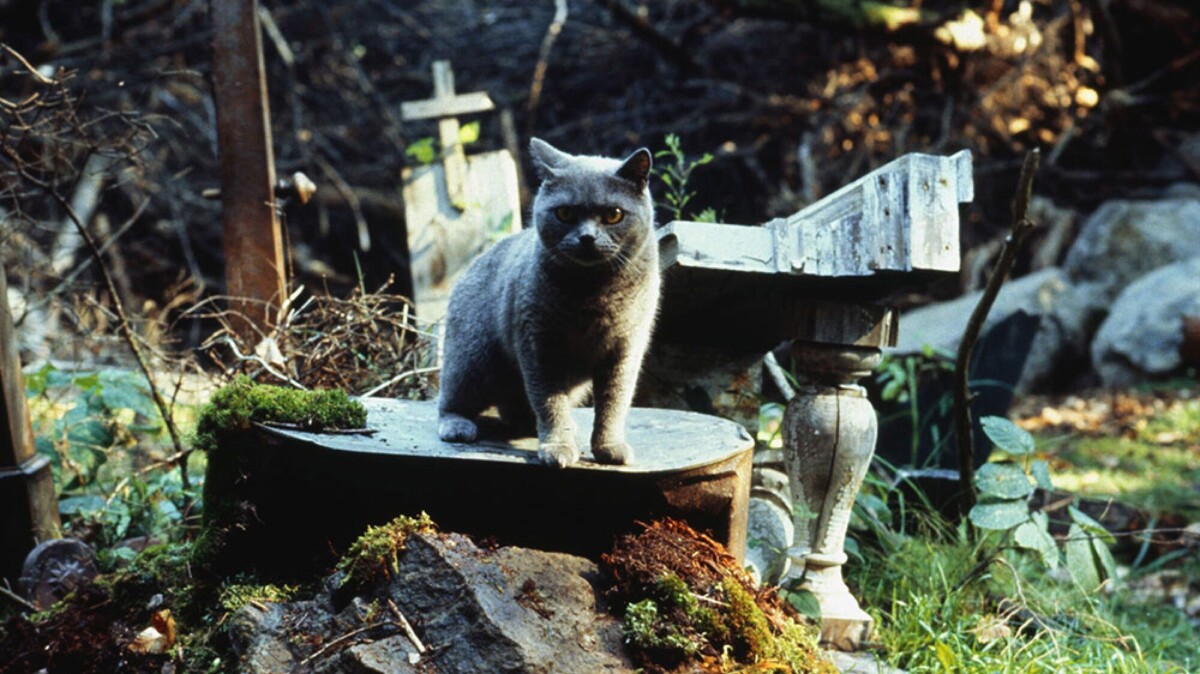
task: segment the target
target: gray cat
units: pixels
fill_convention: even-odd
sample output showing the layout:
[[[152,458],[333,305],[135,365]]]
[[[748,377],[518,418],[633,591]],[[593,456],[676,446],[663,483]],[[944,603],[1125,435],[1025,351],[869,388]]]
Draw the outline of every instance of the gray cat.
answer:
[[[596,461],[613,464],[631,464],[634,454],[625,440],[625,426],[643,356],[648,346],[659,298],[658,252],[648,180],[652,161],[649,151],[641,148],[624,160],[567,154],[536,138],[531,141],[530,151],[543,181],[533,204],[533,227],[501,241],[471,264],[452,292],[446,320],[438,431],[442,441],[471,442],[477,437],[476,416],[494,404],[508,425],[531,430],[536,427],[541,461],[559,467],[575,464],[579,457],[570,410],[580,404],[592,390],[596,413],[591,445]]]

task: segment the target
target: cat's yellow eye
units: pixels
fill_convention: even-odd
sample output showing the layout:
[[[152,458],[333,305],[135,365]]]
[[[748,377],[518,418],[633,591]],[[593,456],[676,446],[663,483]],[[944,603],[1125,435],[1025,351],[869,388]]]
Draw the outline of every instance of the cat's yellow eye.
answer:
[[[622,221],[625,215],[621,208],[612,207],[604,210],[601,216],[603,223],[611,225],[616,224]]]
[[[555,217],[560,221],[568,224],[573,223],[577,220],[575,210],[569,206],[560,206],[554,209]]]

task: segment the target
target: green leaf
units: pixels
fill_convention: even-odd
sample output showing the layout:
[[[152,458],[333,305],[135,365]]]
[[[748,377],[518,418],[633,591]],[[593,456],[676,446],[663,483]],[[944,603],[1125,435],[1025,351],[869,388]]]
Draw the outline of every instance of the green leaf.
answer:
[[[1068,513],[1072,521],[1077,524],[1090,534],[1097,536],[1105,542],[1109,544],[1115,544],[1116,540],[1114,536],[1101,524],[1071,504],[1068,508]]]
[[[405,155],[410,157],[420,164],[429,164],[433,162],[436,156],[432,137],[424,137],[410,144],[405,151]]]
[[[101,511],[105,508],[105,499],[99,495],[93,494],[67,497],[60,500],[58,504],[59,512],[62,516],[84,515],[84,516]]]
[[[42,367],[35,371],[24,374],[24,381],[26,389],[26,398],[32,398],[45,392],[48,386],[49,382],[50,373],[56,369],[52,364],[47,362]]]
[[[1018,427],[1010,420],[1004,417],[994,416],[986,416],[981,418],[980,422],[985,433],[998,449],[1010,455],[1017,456],[1023,456],[1032,453],[1035,447],[1034,438],[1026,431]]]
[[[89,374],[76,376],[72,378],[72,382],[80,389],[87,393],[96,393],[101,385],[100,378],[98,373],[91,373]]]
[[[148,387],[144,384],[141,377],[132,372],[116,370],[104,370],[99,373],[99,378],[102,385],[99,394],[105,406],[111,410],[130,409],[143,416],[153,418],[158,416],[158,410],[150,396]]]
[[[1029,495],[1033,491],[1033,487],[1028,477],[1022,468],[1016,464],[1006,463],[987,463],[980,467],[975,476],[975,483],[980,492],[985,495],[1003,499],[1018,499]]]
[[[1053,538],[1048,531],[1048,519],[1044,512],[1034,512],[1030,520],[1019,525],[1014,532],[1014,540],[1020,547],[1033,550],[1039,553],[1044,563],[1050,568],[1056,568],[1059,562],[1059,554]]]
[[[481,127],[480,122],[474,121],[461,126],[458,135],[460,144],[465,145],[474,143],[479,140]]]
[[[843,550],[848,556],[853,558],[860,562],[864,562],[864,558],[861,552],[860,547],[856,539],[848,535],[844,541]]]
[[[1030,467],[1031,473],[1035,480],[1038,487],[1046,491],[1054,490],[1048,465],[1046,460],[1036,459],[1031,462]]]
[[[1107,545],[1099,536],[1090,540],[1091,545],[1096,561],[1103,572],[1106,579],[1115,580],[1117,571],[1115,561]]]
[[[1065,547],[1067,567],[1075,581],[1083,588],[1088,591],[1092,591],[1100,585],[1101,581],[1091,542],[1092,538],[1077,524],[1072,524],[1069,530]]]
[[[819,621],[821,617],[821,612],[820,605],[814,593],[809,590],[803,589],[786,589],[781,591],[787,601],[802,615],[809,618],[814,621]]]
[[[1008,530],[1013,528],[1029,519],[1029,510],[1024,501],[1016,500],[987,503],[979,503],[972,508],[969,514],[970,521],[980,528],[992,530]]]
[[[92,418],[72,425],[66,437],[72,446],[72,451],[78,446],[106,448],[112,445],[115,439],[106,424]]]
[[[935,645],[935,654],[940,664],[944,667],[946,671],[956,671],[958,662],[955,653],[949,646],[939,640]]]

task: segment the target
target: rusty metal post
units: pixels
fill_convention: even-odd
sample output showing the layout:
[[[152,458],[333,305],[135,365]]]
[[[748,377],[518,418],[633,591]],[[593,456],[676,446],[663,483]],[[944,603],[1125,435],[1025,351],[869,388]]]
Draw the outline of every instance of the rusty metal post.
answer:
[[[0,471],[0,515],[3,519],[0,528],[0,577],[16,581],[26,555],[37,543],[60,536],[60,522],[48,458],[36,453],[25,397],[25,392],[14,328],[7,301],[7,287],[4,269],[0,265],[0,408]]]
[[[210,4],[214,31],[213,54],[213,77],[217,114],[218,148],[221,170],[221,190],[227,293],[231,298],[230,309],[235,318],[233,326],[243,340],[252,345],[268,332],[276,317],[276,309],[286,296],[283,246],[274,193],[275,174],[260,29],[256,0],[215,0]]]

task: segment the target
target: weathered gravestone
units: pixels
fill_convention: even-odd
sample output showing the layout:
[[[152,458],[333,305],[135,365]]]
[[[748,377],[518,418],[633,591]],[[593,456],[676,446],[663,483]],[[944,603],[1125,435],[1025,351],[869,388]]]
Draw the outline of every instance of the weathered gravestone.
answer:
[[[783,463],[761,467],[786,473],[789,492],[761,502],[766,509],[794,504],[789,578],[803,577],[822,605],[822,641],[847,650],[868,640],[872,621],[849,592],[840,571],[847,558],[843,546],[852,505],[873,454],[877,430],[876,415],[857,381],[870,374],[881,358],[881,348],[895,343],[897,312],[876,302],[898,290],[959,271],[958,204],[973,198],[970,154],[963,151],[951,157],[911,154],[886,165],[795,214],[755,227],[672,221],[658,232],[665,274],[661,314],[646,372],[657,376],[660,391],[672,377],[683,386],[732,362],[729,371],[741,370],[749,355],[764,354],[787,341],[790,364],[800,380],[783,418]],[[702,352],[691,372],[679,353]]]
[[[519,231],[522,227],[516,163],[506,150],[466,156],[460,137],[458,116],[492,110],[495,106],[485,92],[456,94],[453,74],[449,61],[436,61],[433,65],[434,96],[430,99],[403,103],[402,116],[405,121],[437,119],[440,160],[425,166],[406,169],[402,174],[406,235],[416,310],[422,321],[436,321],[444,316],[453,282],[472,259],[498,237]]]

